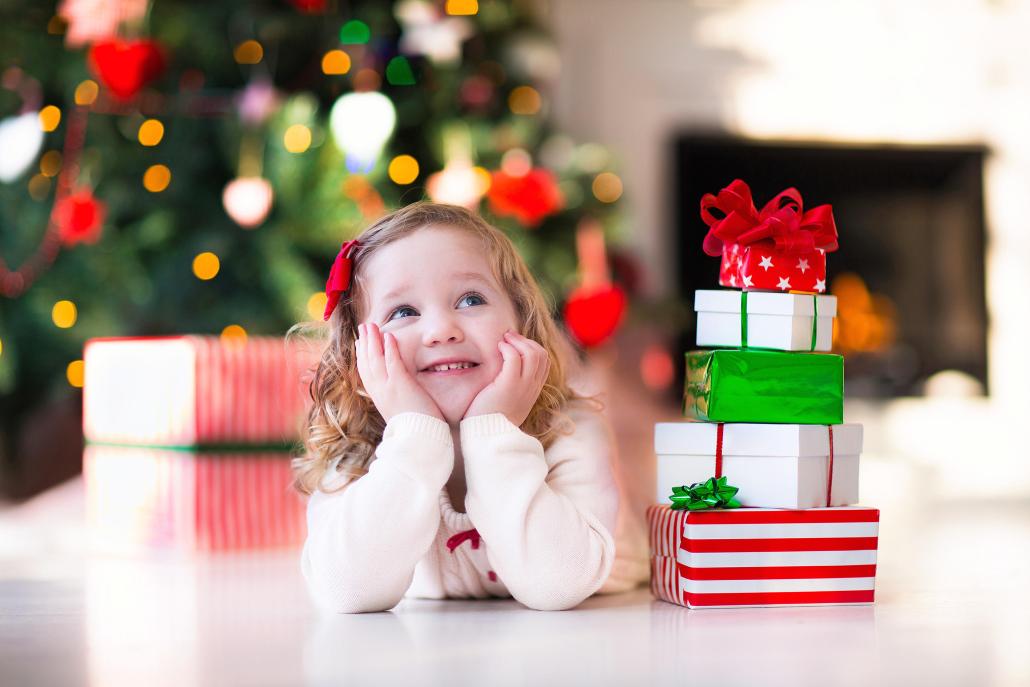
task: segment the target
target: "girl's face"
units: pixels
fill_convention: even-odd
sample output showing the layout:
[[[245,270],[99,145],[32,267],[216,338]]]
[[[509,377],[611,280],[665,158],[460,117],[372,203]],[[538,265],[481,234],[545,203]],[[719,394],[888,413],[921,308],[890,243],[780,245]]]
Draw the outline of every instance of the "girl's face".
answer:
[[[401,357],[408,371],[438,405],[446,421],[453,425],[459,423],[475,396],[497,376],[503,362],[497,345],[507,330],[519,331],[512,299],[495,279],[480,238],[452,228],[426,227],[379,249],[362,267],[366,296],[362,323],[376,323],[384,333],[392,333],[396,338]]]

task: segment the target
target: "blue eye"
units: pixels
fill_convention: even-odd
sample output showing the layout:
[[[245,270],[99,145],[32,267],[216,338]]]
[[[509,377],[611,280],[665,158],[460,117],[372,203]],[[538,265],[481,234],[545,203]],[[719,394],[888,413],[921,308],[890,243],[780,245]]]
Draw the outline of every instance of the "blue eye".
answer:
[[[409,306],[400,306],[392,311],[388,318],[389,322],[402,317],[413,316],[418,316],[417,310]],[[410,315],[403,314],[405,313],[410,313]]]
[[[458,307],[462,307],[466,304],[464,307],[469,307],[477,305],[481,305],[486,303],[485,299],[480,294],[473,292],[466,294],[458,301]]]

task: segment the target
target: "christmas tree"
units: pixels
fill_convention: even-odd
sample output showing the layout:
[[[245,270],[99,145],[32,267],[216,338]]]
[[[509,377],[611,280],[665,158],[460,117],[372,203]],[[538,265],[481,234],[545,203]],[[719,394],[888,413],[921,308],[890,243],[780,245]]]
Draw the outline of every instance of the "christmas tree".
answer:
[[[513,238],[546,290],[566,308],[573,333],[585,346],[600,342],[615,328],[625,299],[608,281],[601,234],[617,230],[616,203],[623,191],[609,152],[597,144],[578,144],[549,126],[549,94],[559,62],[552,43],[527,8],[516,2],[461,0],[342,3],[325,0],[268,0],[239,3],[198,3],[173,0],[65,0],[55,3],[7,0],[0,11],[0,454],[11,468],[17,427],[32,410],[83,385],[81,353],[85,339],[97,336],[211,333],[229,337],[283,333],[293,322],[321,317],[325,274],[340,244],[387,210],[425,198],[476,208]]]

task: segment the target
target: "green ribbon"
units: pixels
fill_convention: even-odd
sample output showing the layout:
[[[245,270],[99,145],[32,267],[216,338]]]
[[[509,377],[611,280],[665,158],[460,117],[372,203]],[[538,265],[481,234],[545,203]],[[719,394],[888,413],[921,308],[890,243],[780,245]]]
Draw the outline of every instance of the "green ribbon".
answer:
[[[194,453],[266,453],[273,454],[290,453],[299,449],[301,445],[297,442],[287,443],[278,443],[274,442],[249,444],[241,442],[183,444],[163,444],[85,440],[84,444],[89,446],[163,450]]]
[[[817,295],[813,295],[813,313],[812,326],[811,339],[810,352],[814,352],[816,347],[817,336],[818,306]]]
[[[689,486],[674,486],[670,498],[672,502],[671,510],[688,510],[692,511],[719,508],[731,509],[741,507],[740,503],[735,497],[740,488],[728,484],[725,476],[710,478],[706,481],[693,484]]]
[[[740,310],[741,314],[741,348],[748,348],[748,323],[747,300],[748,292],[742,289],[741,294],[741,306]]]
[[[747,308],[748,296],[748,292],[741,289],[740,319],[741,335],[741,348],[748,348],[748,312]],[[818,311],[818,305],[817,294],[813,294],[813,314],[811,331],[810,352],[816,351],[817,337]]]

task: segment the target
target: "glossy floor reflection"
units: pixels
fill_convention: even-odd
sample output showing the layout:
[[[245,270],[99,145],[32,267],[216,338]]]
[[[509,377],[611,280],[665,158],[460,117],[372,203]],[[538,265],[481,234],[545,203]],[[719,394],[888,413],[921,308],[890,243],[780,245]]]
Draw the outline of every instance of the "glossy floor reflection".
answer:
[[[545,613],[526,610],[514,602],[405,601],[390,614],[320,616],[308,603],[294,551],[241,555],[129,557],[85,553],[70,523],[81,504],[81,482],[71,482],[29,503],[0,513],[0,685],[20,685],[297,685],[364,684],[497,685],[521,684],[620,685],[632,684],[807,685],[1014,685],[1030,683],[1030,589],[1030,503],[1014,502],[966,506],[909,499],[903,477],[895,474],[896,499],[884,490],[877,602],[874,606],[693,611],[652,600],[647,591],[591,599],[571,612]]]

